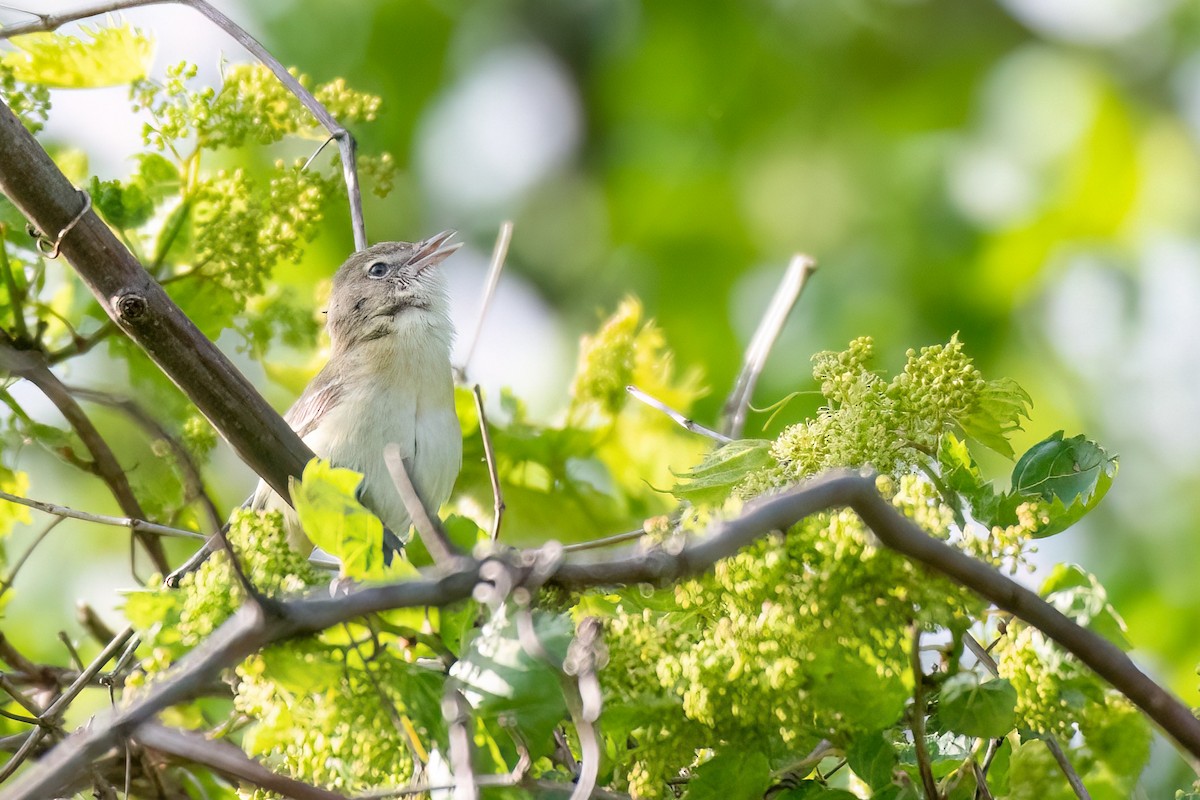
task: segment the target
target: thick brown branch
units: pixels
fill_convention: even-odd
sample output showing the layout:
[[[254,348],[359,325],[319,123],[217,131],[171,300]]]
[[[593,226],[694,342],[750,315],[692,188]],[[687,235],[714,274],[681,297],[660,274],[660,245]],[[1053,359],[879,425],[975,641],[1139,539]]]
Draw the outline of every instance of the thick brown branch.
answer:
[[[843,506],[854,509],[883,544],[968,588],[1041,630],[1128,697],[1191,755],[1200,758],[1200,723],[1181,702],[1145,675],[1120,649],[1096,634],[1077,625],[1032,592],[993,569],[925,533],[878,494],[873,475],[831,474],[786,492],[749,504],[741,516],[713,525],[708,534],[672,553],[628,548],[608,560],[560,561],[549,576],[537,574],[536,582],[572,589],[639,583],[661,583],[697,575],[770,531],[783,531],[810,514]],[[193,697],[220,672],[271,643],[297,635],[316,632],[362,615],[393,608],[447,605],[469,597],[480,578],[481,562],[464,557],[458,571],[423,579],[357,589],[336,598],[320,594],[279,604],[270,617],[257,607],[248,604],[139,697],[65,740],[0,794],[0,800],[33,800],[48,796],[83,773],[89,763],[165,708]],[[504,569],[519,583],[531,579],[532,554],[521,553]]]
[[[259,59],[317,120],[337,143],[342,161],[343,177],[346,184],[356,250],[366,249],[367,242],[356,162],[356,144],[352,136],[297,78],[247,31],[205,0],[114,0],[95,4],[77,10],[55,14],[34,14],[37,19],[8,26],[0,31],[0,40],[29,33],[53,31],[67,23],[120,10],[172,2],[193,8],[228,34],[255,57]],[[42,227],[42,231],[62,229]]]
[[[60,249],[122,331],[139,344],[160,367],[183,390],[247,463],[284,498],[288,498],[288,476],[299,476],[312,453],[220,351],[187,318],[95,213],[88,211],[64,240]],[[5,104],[0,105],[0,192],[4,193],[36,227],[43,231],[59,231],[79,213],[81,196]]]
[[[145,515],[120,464],[105,440],[65,386],[47,366],[41,352],[18,350],[6,341],[0,341],[0,368],[33,383],[57,408],[86,446],[94,462],[97,474],[109,488],[124,514],[132,519],[145,519]],[[134,535],[149,555],[156,570],[165,574],[170,568],[162,544],[157,538],[135,530]]]
[[[247,756],[241,749],[227,742],[208,739],[194,732],[168,727],[155,722],[147,722],[138,727],[134,738],[144,746],[190,763],[203,765],[223,774],[296,800],[346,800],[344,795],[316,787],[273,772]]]

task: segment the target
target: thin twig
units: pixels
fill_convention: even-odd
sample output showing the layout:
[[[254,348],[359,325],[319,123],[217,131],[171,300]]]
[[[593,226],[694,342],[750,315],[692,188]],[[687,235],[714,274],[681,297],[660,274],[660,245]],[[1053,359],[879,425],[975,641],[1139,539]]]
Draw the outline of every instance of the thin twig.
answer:
[[[115,632],[109,627],[90,604],[80,601],[77,605],[77,622],[95,639],[102,644],[109,641],[115,636]]]
[[[742,367],[723,409],[723,432],[733,438],[741,438],[754,390],[772,348],[809,279],[816,269],[816,261],[806,254],[795,254],[792,259],[746,351]]]
[[[926,705],[924,695],[924,675],[920,659],[920,628],[915,622],[912,626],[910,653],[910,662],[914,680],[913,703],[910,724],[913,736],[915,755],[925,795],[926,800],[940,800],[940,794],[933,774],[925,737],[925,727]]]
[[[454,785],[452,797],[456,800],[479,800],[479,789],[472,764],[473,737],[470,707],[453,681],[446,683],[445,693],[442,704],[443,715],[448,725],[448,744],[450,764],[454,781]]]
[[[1054,756],[1057,763],[1075,794],[1082,800],[1090,800],[1090,797],[1078,773],[1071,764],[1056,737],[1052,734],[1047,733],[1042,737]],[[979,641],[974,638],[970,633],[966,633],[963,638],[964,644],[977,658],[986,671],[994,677],[999,677],[998,665],[995,660]],[[990,766],[990,758],[984,763]]]
[[[247,783],[296,800],[347,800],[343,794],[316,787],[271,771],[258,762],[248,757],[239,747],[224,741],[209,739],[198,733],[165,726],[155,722],[147,722],[140,725],[134,733],[134,739],[147,748],[190,762],[203,765]]]
[[[36,549],[58,525],[64,521],[65,517],[56,517],[36,536],[34,540],[13,565],[9,573],[0,583],[0,598],[12,587],[19,572],[28,559]]]
[[[75,646],[66,631],[59,631],[58,636],[67,650],[73,664],[81,671],[86,668]]]
[[[461,555],[438,523],[430,515],[412,482],[410,475],[401,455],[399,445],[393,442],[384,447],[384,460],[397,491],[422,541],[436,564],[448,566]]]
[[[468,343],[461,366],[456,369],[460,382],[466,382],[468,368],[473,356],[481,334],[485,317],[492,301],[505,261],[513,230],[513,221],[507,220],[501,224],[495,243],[480,305],[473,332],[467,340]]]
[[[32,351],[20,351],[5,341],[0,343],[0,367],[31,382],[54,404],[87,448],[94,462],[97,474],[109,488],[125,515],[134,519],[142,519],[146,516],[129,483],[127,475],[106,441],[87,415],[71,395],[67,388],[47,366],[42,354]],[[132,534],[149,555],[156,570],[164,574],[169,571],[169,565],[161,541],[135,529]]]
[[[72,342],[60,349],[47,354],[47,363],[53,366],[69,358],[87,353],[100,343],[119,330],[113,320],[105,320],[92,333],[82,336],[76,336]]]
[[[496,460],[483,401],[480,385],[475,383],[473,390],[480,431],[494,502],[494,513],[490,536],[492,542],[498,541],[503,515],[506,508],[501,487]]]
[[[91,680],[126,642],[133,637],[133,628],[127,628],[118,635],[55,701],[39,715],[40,727],[31,732],[29,739],[0,771],[0,783],[9,778],[32,752],[39,742],[56,724],[60,716],[80,692],[90,684]]]
[[[1079,800],[1091,800],[1091,796],[1086,788],[1077,772],[1070,763],[1058,741],[1053,737],[1047,737],[1044,742],[1054,757],[1056,762],[1066,778],[1071,788]]]
[[[688,431],[708,437],[721,444],[725,444],[733,440],[730,437],[699,424],[633,385],[628,385],[626,390],[629,394],[639,401],[663,413]]]
[[[127,528],[136,532],[160,536],[207,540],[206,536],[197,532],[153,523],[145,520],[126,517],[117,517],[86,512],[55,504],[23,497],[0,491],[0,499],[35,509],[60,518],[70,518],[110,526]]]
[[[114,0],[59,14],[37,14],[37,20],[11,25],[0,30],[0,40],[23,34],[55,30],[66,23],[125,9],[172,2],[193,8],[224,31],[267,67],[329,133],[338,145],[342,161],[343,177],[346,185],[356,250],[364,250],[368,245],[362,209],[362,201],[356,166],[356,145],[352,136],[287,68],[247,31],[205,0]]]
[[[979,763],[972,761],[972,764],[976,780],[977,794],[977,800],[995,800],[987,784],[985,772]]]
[[[606,547],[611,545],[641,538],[647,534],[643,528],[613,535],[589,541],[563,546],[564,552],[575,552]]]
[[[1141,671],[1128,655],[1099,635],[1075,623],[1036,594],[990,566],[933,537],[877,493],[875,476],[841,472],[828,474],[793,489],[748,503],[737,517],[715,522],[706,533],[670,550],[627,547],[602,560],[557,559],[542,574],[524,559],[535,560],[531,552],[516,553],[521,565],[503,568],[521,584],[548,585],[569,590],[644,583],[659,585],[699,574],[772,531],[786,531],[808,515],[834,508],[852,508],[883,545],[965,587],[1043,632],[1124,694],[1177,743],[1190,760],[1200,757],[1200,723],[1188,707]],[[114,711],[97,716],[90,727],[76,731],[0,792],[0,800],[41,800],[85,774],[89,764],[112,750],[123,736],[168,707],[199,695],[220,673],[271,643],[324,630],[350,619],[387,609],[445,606],[472,596],[485,565],[505,563],[495,554],[483,562],[463,557],[455,571],[427,570],[420,577],[387,584],[358,586],[335,598],[321,591],[303,599],[281,601],[274,615],[247,604],[156,681]]]
[[[80,399],[118,409],[151,436],[165,442],[181,472],[185,486],[185,502],[199,501],[208,517],[213,533],[221,528],[225,522],[215,503],[207,491],[199,468],[191,454],[179,439],[134,399],[84,387],[67,386],[68,391]]]

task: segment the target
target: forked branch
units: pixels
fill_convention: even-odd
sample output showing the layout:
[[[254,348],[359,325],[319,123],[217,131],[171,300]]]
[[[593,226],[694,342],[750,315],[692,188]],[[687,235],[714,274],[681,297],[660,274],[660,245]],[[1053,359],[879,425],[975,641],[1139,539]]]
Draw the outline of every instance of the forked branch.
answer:
[[[29,12],[35,19],[0,28],[0,41],[24,34],[53,31],[65,24],[113,12],[146,6],[173,3],[193,8],[224,31],[267,67],[329,133],[338,146],[341,157],[344,181],[346,185],[356,250],[367,248],[367,241],[356,162],[356,145],[353,137],[294,75],[246,30],[205,0],[117,0],[89,5],[69,12],[46,14]]]
[[[804,517],[825,510],[848,507],[854,510],[884,545],[955,581],[1040,630],[1097,673],[1139,707],[1191,756],[1200,759],[1200,723],[1185,705],[1143,673],[1125,653],[1099,635],[1076,624],[1034,593],[987,565],[928,535],[878,494],[874,476],[835,472],[786,492],[750,503],[739,517],[714,524],[707,533],[675,551],[626,548],[608,559],[558,559],[545,575],[529,565],[543,563],[536,551],[514,552],[505,557],[503,568],[520,586],[525,581],[576,590],[602,586],[666,583],[699,574],[771,531],[785,531]],[[0,800],[31,800],[49,796],[88,770],[88,765],[165,708],[193,697],[222,671],[269,644],[295,636],[314,633],[365,614],[398,608],[447,605],[470,597],[488,561],[462,557],[459,568],[449,573],[427,572],[419,579],[355,589],[337,597],[319,594],[278,603],[270,616],[252,604],[244,607],[144,693],[63,741],[0,795]]]

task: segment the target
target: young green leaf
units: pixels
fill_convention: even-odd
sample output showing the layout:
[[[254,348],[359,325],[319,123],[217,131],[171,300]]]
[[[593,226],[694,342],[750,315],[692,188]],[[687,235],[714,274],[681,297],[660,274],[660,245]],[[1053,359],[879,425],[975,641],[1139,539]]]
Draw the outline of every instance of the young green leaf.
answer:
[[[16,79],[29,83],[61,88],[86,88],[124,85],[144,77],[149,70],[154,48],[152,40],[139,30],[127,24],[108,27],[83,28],[84,38],[52,33],[34,33],[15,37],[10,41],[18,49],[5,54],[0,62],[12,71]]]
[[[1050,604],[1082,626],[1089,628],[1125,650],[1131,649],[1131,645],[1126,636],[1126,625],[1114,607],[1108,602],[1106,591],[1095,577],[1078,566],[1071,564],[1057,564],[1041,587],[1041,594]]]
[[[1018,461],[1012,476],[1012,495],[1041,498],[1048,502],[1039,509],[1050,521],[1036,532],[1036,537],[1042,538],[1061,532],[1071,526],[1098,505],[1111,486],[1117,471],[1118,461],[1097,444],[1080,435],[1067,439],[1063,439],[1063,431],[1059,431],[1028,450]]]
[[[1022,416],[1028,417],[1028,409],[1032,402],[1028,394],[1012,379],[1003,378],[986,382],[967,412],[956,419],[958,425],[967,436],[1011,460],[1015,453],[1008,441],[1009,434],[1021,429],[1020,420]]]
[[[770,766],[766,755],[754,750],[733,748],[725,750],[696,768],[684,794],[684,800],[760,800],[771,784]]]
[[[1015,722],[1016,691],[1010,682],[1002,678],[981,682],[978,675],[970,671],[957,673],[946,680],[941,689],[938,710],[940,721],[946,729],[968,736],[996,738],[1004,735],[1013,729]]]
[[[853,772],[873,789],[880,789],[892,783],[894,771],[898,764],[898,755],[894,747],[881,732],[877,731],[872,733],[856,737],[846,751],[847,762]]]
[[[750,473],[765,468],[775,462],[771,453],[772,441],[747,439],[732,441],[714,450],[697,466],[688,472],[677,474],[676,477],[686,482],[677,483],[670,492],[678,498],[698,505],[723,502],[737,485]]]
[[[378,579],[386,576],[397,577],[397,571],[411,573],[414,569],[403,559],[393,559],[390,569],[384,562],[383,524],[358,501],[356,493],[362,478],[360,474],[350,470],[332,467],[327,461],[317,458],[306,465],[301,482],[291,482],[291,496],[305,533],[315,545],[341,560],[343,576],[358,579]],[[396,533],[401,536],[408,535],[406,531]]]
[[[450,669],[450,675],[459,681],[465,697],[479,715],[485,719],[506,716],[514,721],[528,743],[535,758],[552,750],[552,731],[567,716],[567,709],[558,672],[538,654],[529,653],[523,643],[514,613],[506,606],[502,606],[471,641],[464,656]],[[531,612],[532,630],[529,634],[555,663],[561,663],[575,631],[568,616],[539,611]]]

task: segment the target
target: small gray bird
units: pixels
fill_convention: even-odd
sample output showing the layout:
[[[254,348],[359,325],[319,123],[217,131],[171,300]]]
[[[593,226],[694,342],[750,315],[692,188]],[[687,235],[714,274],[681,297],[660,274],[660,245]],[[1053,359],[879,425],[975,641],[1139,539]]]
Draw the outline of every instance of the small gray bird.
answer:
[[[462,450],[461,431],[455,410],[450,352],[453,333],[444,278],[436,267],[462,245],[449,241],[455,232],[448,230],[418,243],[394,242],[377,244],[351,256],[334,275],[326,323],[332,346],[329,360],[284,418],[317,456],[364,475],[359,494],[393,534],[405,537],[411,519],[390,477],[382,455],[387,444],[396,443],[425,508],[434,514],[449,496],[461,466]],[[282,510],[293,547],[311,549],[292,508],[264,482],[259,482],[250,507]]]

